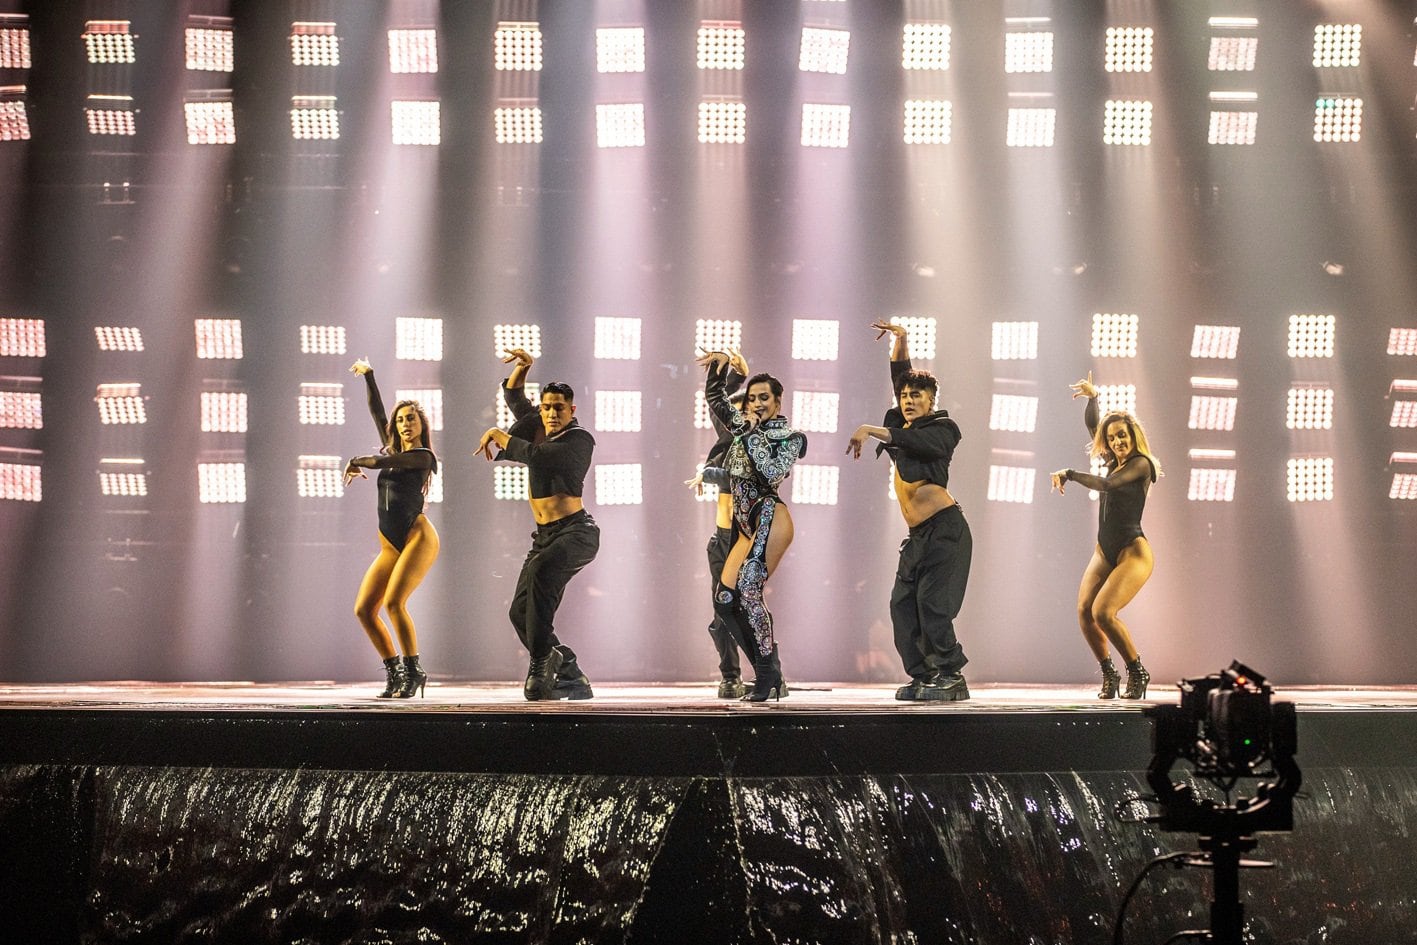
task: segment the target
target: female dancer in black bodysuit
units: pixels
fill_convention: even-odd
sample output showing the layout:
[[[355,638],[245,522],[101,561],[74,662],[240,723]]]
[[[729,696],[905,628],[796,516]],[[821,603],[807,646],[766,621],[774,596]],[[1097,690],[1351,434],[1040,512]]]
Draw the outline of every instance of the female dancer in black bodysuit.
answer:
[[[1140,526],[1148,489],[1161,473],[1159,463],[1152,454],[1142,425],[1129,412],[1111,411],[1098,423],[1097,389],[1090,374],[1071,386],[1073,397],[1086,397],[1085,422],[1092,438],[1090,455],[1104,459],[1109,473],[1103,477],[1066,469],[1051,473],[1052,486],[1062,495],[1066,482],[1074,482],[1100,493],[1098,542],[1080,583],[1077,610],[1082,634],[1099,662],[1103,679],[1098,698],[1109,699],[1117,697],[1121,678],[1108,653],[1109,640],[1126,661],[1127,683],[1122,699],[1145,699],[1149,676],[1118,612],[1134,598],[1151,575],[1154,563],[1151,547]]]
[[[352,457],[343,472],[346,487],[354,478],[367,478],[364,469],[378,469],[380,550],[361,582],[355,606],[355,614],[383,660],[388,681],[379,698],[408,698],[425,690],[427,675],[420,664],[414,625],[406,604],[439,554],[439,537],[422,510],[429,481],[438,464],[431,446],[431,429],[424,411],[416,401],[401,401],[396,405],[392,425],[388,421],[369,361],[360,358],[349,370],[365,378],[370,411],[383,444],[380,454]],[[387,614],[404,656],[400,659],[388,629],[378,615],[381,605]]]
[[[742,698],[755,702],[780,698],[784,691],[777,647],[773,639],[772,618],[763,601],[764,585],[793,540],[792,517],[776,492],[797,459],[806,453],[806,435],[792,429],[780,412],[783,389],[780,381],[767,374],[757,374],[746,382],[745,406],[741,411],[730,404],[724,387],[730,356],[722,352],[711,352],[698,359],[707,368],[705,394],[709,408],[733,437],[724,462],[727,486],[733,497],[733,522],[738,534],[723,569],[715,596],[715,609],[731,632],[754,655],[755,681],[753,690]],[[722,479],[705,469],[704,481],[721,483]]]

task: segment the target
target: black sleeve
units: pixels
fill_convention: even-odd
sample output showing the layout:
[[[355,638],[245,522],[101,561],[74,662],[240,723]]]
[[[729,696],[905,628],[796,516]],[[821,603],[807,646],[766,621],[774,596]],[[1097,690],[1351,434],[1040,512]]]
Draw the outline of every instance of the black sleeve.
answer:
[[[1084,418],[1090,437],[1095,438],[1100,420],[1100,414],[1098,402],[1098,397],[1094,397],[1088,398],[1085,409]]]
[[[434,453],[428,449],[420,447],[408,451],[356,457],[352,461],[354,465],[366,468],[406,470],[410,469],[436,471],[437,463]]]
[[[908,358],[898,361],[894,360],[889,361],[890,368],[893,398],[895,397],[902,379],[907,374],[913,369],[911,360]]]
[[[1120,468],[1111,472],[1108,476],[1102,477],[1072,470],[1068,477],[1069,481],[1076,482],[1089,489],[1100,492],[1108,492],[1144,479],[1155,481],[1154,469],[1148,457],[1142,454],[1135,454]]]
[[[726,468],[719,466],[706,466],[702,471],[702,482],[716,486],[724,492],[731,487],[731,477]]]
[[[961,435],[957,425],[951,420],[938,420],[919,426],[913,426],[909,428],[892,428],[890,444],[917,459],[927,461],[949,458],[960,440]]]
[[[526,395],[524,386],[516,388],[508,388],[506,384],[507,378],[502,383],[502,392],[504,402],[508,407],[517,421],[536,412],[536,408]]]
[[[711,367],[706,371],[705,386],[705,398],[712,417],[717,419],[716,430],[720,424],[725,432],[735,435],[739,435],[749,428],[749,423],[743,414],[729,403],[725,389],[726,375],[728,371],[726,366],[718,371]]]
[[[379,390],[376,383],[373,370],[372,369],[364,373],[369,411],[377,427],[379,442],[387,447],[391,439],[388,427],[388,420]]]

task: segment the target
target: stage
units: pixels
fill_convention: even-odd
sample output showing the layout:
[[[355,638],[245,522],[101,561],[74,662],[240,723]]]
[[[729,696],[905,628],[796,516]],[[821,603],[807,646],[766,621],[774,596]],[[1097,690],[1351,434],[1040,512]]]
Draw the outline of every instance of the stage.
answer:
[[[16,941],[426,942],[1109,942],[1124,890],[1153,856],[1194,848],[1196,838],[1135,821],[1155,808],[1129,799],[1150,793],[1142,774],[1153,752],[1145,704],[1176,703],[1176,687],[1155,682],[1146,703],[1098,702],[1094,687],[974,685],[968,703],[898,704],[892,687],[795,682],[787,700],[759,705],[717,701],[711,685],[597,685],[593,701],[526,703],[517,682],[473,685],[434,680],[423,699],[379,701],[374,680],[357,683],[104,683],[0,687],[0,912]],[[1417,884],[1406,867],[1417,858],[1416,688],[1277,687],[1275,698],[1296,703],[1303,784],[1292,833],[1262,834],[1256,855],[1277,866],[1240,877],[1251,942],[1410,942],[1417,927]],[[1210,876],[1196,869],[1152,872],[1129,907],[1126,942],[1155,942],[1208,923]]]

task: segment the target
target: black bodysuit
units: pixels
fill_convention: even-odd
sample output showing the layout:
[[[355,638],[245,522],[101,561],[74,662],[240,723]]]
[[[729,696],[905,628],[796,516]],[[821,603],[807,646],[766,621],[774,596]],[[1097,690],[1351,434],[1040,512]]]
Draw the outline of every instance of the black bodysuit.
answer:
[[[1112,567],[1116,567],[1121,552],[1137,538],[1145,537],[1140,524],[1150,484],[1156,479],[1155,467],[1149,457],[1135,451],[1125,464],[1118,467],[1114,459],[1110,461],[1106,478],[1074,472],[1072,480],[1100,493],[1099,522],[1097,542],[1105,558]],[[1095,437],[1100,418],[1096,397],[1089,398],[1085,411],[1085,422],[1091,435]]]
[[[403,452],[384,453],[362,458],[368,461],[359,465],[381,470],[377,479],[379,531],[400,552],[404,549],[409,533],[424,509],[425,491],[430,477],[437,469],[436,456],[429,448],[420,447]],[[364,374],[370,411],[382,440],[387,443],[393,436],[388,430],[388,421],[372,369]]]

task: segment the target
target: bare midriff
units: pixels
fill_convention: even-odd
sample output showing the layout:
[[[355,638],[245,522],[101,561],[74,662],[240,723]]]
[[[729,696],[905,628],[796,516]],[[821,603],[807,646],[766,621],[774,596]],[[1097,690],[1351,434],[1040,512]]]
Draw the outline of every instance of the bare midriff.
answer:
[[[915,482],[905,482],[896,470],[894,477],[895,492],[903,515],[909,527],[913,527],[925,521],[940,511],[956,504],[955,500],[946,488],[926,480]]]
[[[535,522],[539,525],[546,525],[579,512],[584,508],[582,498],[565,494],[556,494],[551,496],[529,499]]]

